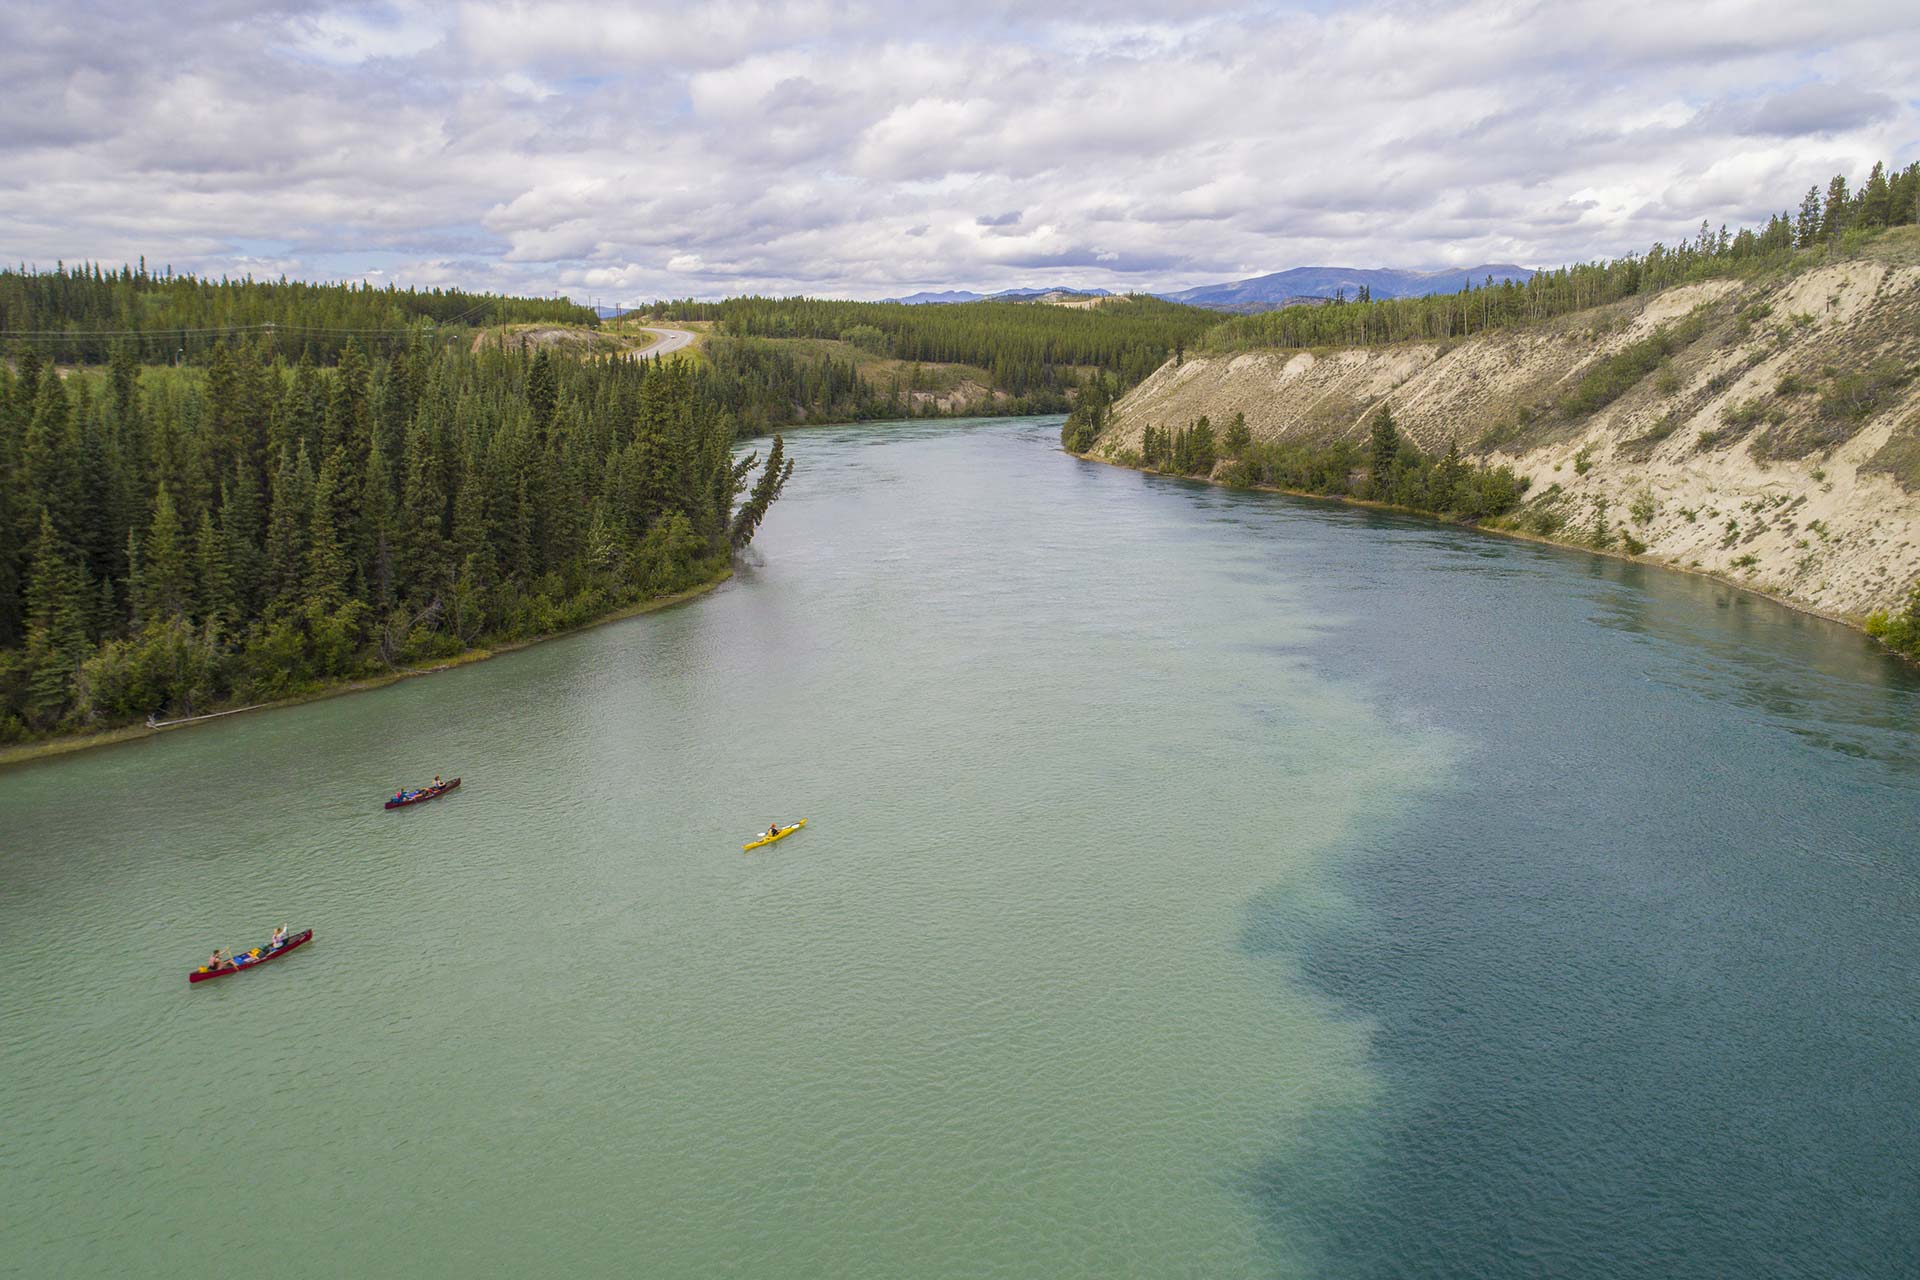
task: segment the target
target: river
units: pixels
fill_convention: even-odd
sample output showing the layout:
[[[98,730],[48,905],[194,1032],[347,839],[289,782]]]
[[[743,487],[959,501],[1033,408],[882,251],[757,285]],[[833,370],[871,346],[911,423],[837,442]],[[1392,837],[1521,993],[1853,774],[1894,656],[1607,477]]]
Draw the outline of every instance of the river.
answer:
[[[1854,633],[1701,579],[1395,516],[1110,470],[1057,452],[1055,419],[811,429],[790,439],[799,470],[734,581],[696,602],[381,691],[250,716],[0,774],[0,1269],[16,1274],[861,1276],[1909,1276],[1920,1237],[1920,737],[1920,679]],[[184,973],[217,944],[250,944],[283,920],[317,939],[268,968],[189,988]],[[438,771],[466,782],[449,798],[388,814],[379,800]],[[751,832],[806,815],[807,829],[747,855]]]

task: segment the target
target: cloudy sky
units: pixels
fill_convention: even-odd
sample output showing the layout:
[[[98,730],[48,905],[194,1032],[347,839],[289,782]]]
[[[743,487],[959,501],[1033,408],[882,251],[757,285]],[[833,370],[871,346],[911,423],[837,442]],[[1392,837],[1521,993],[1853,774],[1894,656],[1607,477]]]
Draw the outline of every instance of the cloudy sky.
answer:
[[[0,259],[31,263],[138,258],[195,270],[486,287],[614,301],[755,291],[873,297],[919,289],[1066,282],[1117,289],[1173,288],[1309,264],[1433,267],[1495,261],[1548,265],[1640,247],[1712,222],[1759,222],[1835,172],[1861,177],[1875,158],[1920,159],[1920,26],[1912,4],[1842,0],[1219,4],[1204,0],[973,0],[965,5],[468,0],[460,3],[0,2]]]

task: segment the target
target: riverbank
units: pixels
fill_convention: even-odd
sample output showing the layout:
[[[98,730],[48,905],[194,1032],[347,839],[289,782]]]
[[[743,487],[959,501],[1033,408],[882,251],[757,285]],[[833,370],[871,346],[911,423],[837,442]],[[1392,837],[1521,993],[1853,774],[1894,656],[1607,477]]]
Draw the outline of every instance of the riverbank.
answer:
[[[1840,624],[1866,635],[1866,616],[1826,610],[1797,599],[1733,580],[1723,574],[1646,555],[1595,546],[1588,542],[1561,539],[1495,525],[1452,520],[1428,511],[1343,495],[1325,494],[1268,485],[1232,485],[1209,476],[1177,475],[1127,464],[1095,453],[1074,453],[1064,450],[1080,460],[1145,474],[1163,476],[1244,491],[1267,493],[1394,513],[1502,537],[1568,549],[1706,579],[1798,612]],[[1913,659],[1881,644],[1889,655],[1913,663]]]
[[[1468,464],[1508,468],[1531,483],[1523,529],[1551,519],[1643,544],[1656,562],[1714,577],[1806,611],[1856,624],[1878,610],[1899,611],[1920,571],[1920,239],[1920,229],[1902,228],[1865,242],[1852,256],[1811,255],[1753,275],[1695,281],[1550,319],[1455,338],[1325,347],[1198,350],[1164,366],[1114,405],[1091,450],[1113,459],[1140,452],[1148,429],[1174,430],[1208,417],[1217,432],[1238,418],[1256,443],[1316,446],[1341,440],[1363,448],[1375,414],[1390,405],[1397,430],[1431,459],[1455,447]]]
[[[167,723],[128,725],[89,733],[69,734],[0,748],[0,770],[38,760],[147,739],[238,715],[285,708],[388,687],[399,682],[451,670],[613,623],[680,605],[713,591],[734,575],[730,566],[710,580],[687,589],[613,610],[577,627],[462,652],[426,668],[404,669],[334,683],[277,700],[240,707],[225,708]]]

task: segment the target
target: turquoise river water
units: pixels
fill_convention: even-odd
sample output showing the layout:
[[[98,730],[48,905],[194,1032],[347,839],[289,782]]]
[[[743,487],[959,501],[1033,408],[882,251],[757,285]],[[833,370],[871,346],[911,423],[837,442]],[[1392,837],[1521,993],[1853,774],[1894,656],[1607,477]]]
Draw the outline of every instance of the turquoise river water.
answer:
[[[692,604],[378,692],[236,719],[0,775],[0,1272],[24,1275],[640,1275],[668,1277],[1913,1276],[1920,1235],[1920,680],[1854,633],[1699,579],[1397,517],[1084,465],[1055,448],[1056,419],[813,429],[790,440],[800,469],[735,580]],[[269,968],[189,988],[185,972],[217,944],[252,944],[282,920],[317,939]],[[440,771],[466,780],[450,798],[388,814],[382,796]],[[807,815],[805,832],[743,855],[754,830]]]

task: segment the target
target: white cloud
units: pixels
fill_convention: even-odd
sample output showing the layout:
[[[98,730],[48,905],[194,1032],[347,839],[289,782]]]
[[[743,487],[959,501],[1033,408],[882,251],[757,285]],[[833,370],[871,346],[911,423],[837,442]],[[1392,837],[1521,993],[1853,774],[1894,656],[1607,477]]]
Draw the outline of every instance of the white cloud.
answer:
[[[63,9],[0,1],[0,256],[16,261],[137,258],[217,272],[339,274],[629,299],[753,290],[879,295],[925,286],[1007,287],[1043,274],[1111,288],[1171,287],[1309,263],[1423,266],[1499,258],[1544,265],[1617,252],[1713,223],[1759,219],[1838,170],[1858,178],[1875,158],[1907,162],[1920,135],[1920,38],[1903,3],[1706,0],[1680,16],[1656,0],[1378,2],[1320,10],[1186,0],[1066,0],[1047,9],[1006,0],[935,10],[888,0],[609,5],[600,0],[331,3],[74,4]]]
[[[377,58],[402,59],[414,57],[438,45],[448,32],[428,7],[414,4],[370,4],[343,6],[297,17],[290,23],[288,50],[327,63],[349,66]]]

